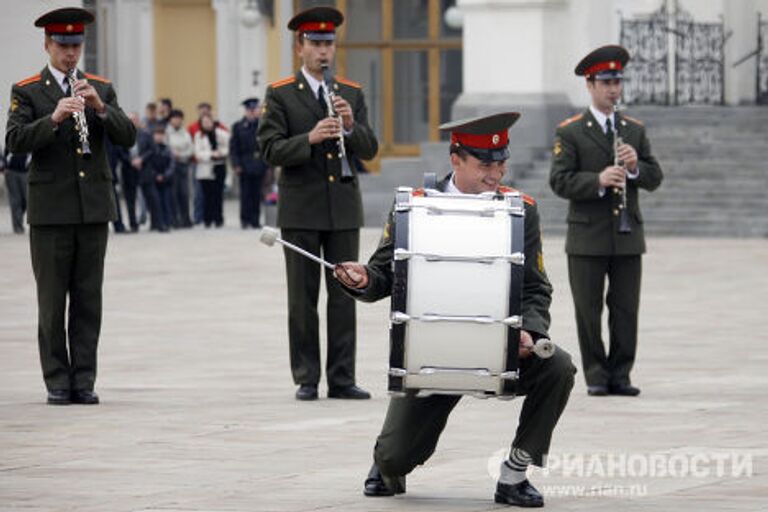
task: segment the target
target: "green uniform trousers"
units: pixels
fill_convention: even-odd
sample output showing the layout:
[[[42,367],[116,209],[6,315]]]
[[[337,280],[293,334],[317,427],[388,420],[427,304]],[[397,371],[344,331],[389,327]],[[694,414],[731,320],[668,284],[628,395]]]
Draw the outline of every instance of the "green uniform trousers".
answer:
[[[321,265],[297,253],[284,248],[287,274],[289,321],[290,362],[294,383],[318,385],[321,374],[318,307]],[[355,384],[356,322],[356,307],[354,299],[345,294],[329,269],[325,270],[327,297],[327,342],[326,375],[329,387],[345,387]],[[281,229],[283,239],[325,259],[332,263],[357,260],[359,248],[359,230],[320,231],[292,229]]]
[[[39,351],[44,380],[48,390],[93,390],[97,368],[97,347],[100,333],[102,309],[102,288],[108,233],[108,223],[60,225],[32,225],[30,231],[31,260],[37,286],[38,312],[38,335]]]
[[[433,453],[450,414],[461,398],[457,395],[436,395],[420,398],[412,396],[391,398],[384,425],[374,448],[374,461],[383,475],[393,478],[407,475],[417,466],[423,464]],[[525,450],[531,456],[533,464],[542,466],[544,457],[548,452],[553,431],[559,418],[567,403],[574,381],[575,368],[568,353],[558,347],[554,355],[547,360],[532,356],[523,360],[520,367],[520,380],[518,384],[518,394],[526,396],[521,412],[516,435],[511,446]]]
[[[568,260],[570,286],[573,296],[580,349],[587,386],[628,385],[636,354],[639,301],[642,269],[640,255],[617,256],[581,256],[569,255]],[[609,349],[607,356],[601,332],[601,320],[604,299],[608,309]],[[608,291],[605,295],[606,275],[608,279]]]

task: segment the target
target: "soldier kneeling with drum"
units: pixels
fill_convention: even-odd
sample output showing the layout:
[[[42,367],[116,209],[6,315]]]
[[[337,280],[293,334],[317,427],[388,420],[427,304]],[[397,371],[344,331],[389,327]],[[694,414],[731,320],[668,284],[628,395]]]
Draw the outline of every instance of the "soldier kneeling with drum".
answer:
[[[544,270],[537,208],[534,200],[500,184],[508,157],[508,131],[520,114],[505,113],[442,125],[440,130],[451,131],[450,159],[453,172],[434,187],[412,191],[400,189],[395,207],[390,215],[378,248],[366,265],[349,261],[336,266],[335,277],[346,286],[347,293],[362,301],[371,302],[393,295],[389,389],[395,392],[374,450],[374,462],[364,486],[365,496],[390,496],[405,492],[405,476],[431,456],[452,410],[464,394],[479,396],[526,396],[509,458],[503,461],[494,499],[498,503],[527,507],[543,507],[543,498],[525,477],[528,464],[541,466],[548,451],[552,433],[570,395],[576,370],[568,353],[559,348],[552,356],[534,348],[537,340],[547,338],[552,288]],[[488,315],[476,315],[484,294],[503,304]],[[477,362],[481,347],[496,347],[490,357],[505,364]],[[437,298],[417,299],[415,287],[419,283]],[[484,332],[503,334],[503,342],[492,339],[478,343]],[[433,247],[414,238],[433,233]],[[490,281],[506,286],[502,293],[487,288]],[[469,255],[447,255],[453,245]],[[507,246],[501,253],[493,252],[498,240]],[[425,356],[429,344],[440,348],[431,356]],[[459,307],[447,306],[444,296],[450,296]],[[455,360],[463,358],[470,361],[459,368]],[[456,311],[461,308],[472,309],[470,316]],[[412,225],[403,224],[410,211]],[[506,274],[493,277],[494,268]]]

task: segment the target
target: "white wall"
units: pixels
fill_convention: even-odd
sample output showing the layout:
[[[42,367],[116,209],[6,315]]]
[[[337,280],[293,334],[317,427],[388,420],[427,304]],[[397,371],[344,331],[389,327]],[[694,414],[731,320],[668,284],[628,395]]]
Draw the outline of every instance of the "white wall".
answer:
[[[562,42],[555,41],[550,54],[561,54],[557,75],[553,80],[559,80],[563,91],[568,97],[572,104],[580,108],[588,104],[589,96],[586,90],[584,78],[575,75],[574,70],[579,61],[591,51],[600,46],[618,43],[619,33],[618,12],[615,0],[571,0],[561,25],[556,28],[561,37]]]
[[[48,56],[44,49],[44,35],[43,30],[34,26],[34,21],[41,15],[48,11],[62,7],[79,4],[70,0],[26,0],[22,1],[2,1],[2,16],[0,16],[0,32],[3,44],[0,44],[0,101],[0,134],[2,138],[0,145],[4,148],[5,133],[11,88],[13,84],[40,71],[48,63]]]

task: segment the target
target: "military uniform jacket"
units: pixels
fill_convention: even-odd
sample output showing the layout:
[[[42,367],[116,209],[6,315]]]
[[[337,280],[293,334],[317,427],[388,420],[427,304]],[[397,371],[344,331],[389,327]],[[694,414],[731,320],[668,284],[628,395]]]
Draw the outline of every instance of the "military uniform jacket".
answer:
[[[230,139],[230,150],[229,155],[232,166],[241,167],[243,174],[258,174],[265,173],[267,169],[267,164],[261,159],[261,151],[258,143],[256,134],[258,129],[259,123],[258,119],[250,122],[247,118],[243,118],[232,126],[232,135]]]
[[[551,302],[552,288],[544,269],[540,229],[539,216],[535,200],[523,194],[525,209],[525,255],[522,310],[523,318],[523,329],[531,333],[534,338],[547,337],[550,321],[549,307]],[[394,221],[394,208],[389,214],[378,248],[369,260],[366,267],[369,279],[368,287],[361,291],[345,289],[353,297],[366,302],[374,302],[391,295],[393,282],[393,266],[394,240],[392,236]],[[451,174],[438,183],[437,189],[444,192],[451,176]],[[515,191],[507,187],[503,187],[498,192]],[[461,296],[462,290],[456,289],[457,296]]]
[[[88,106],[85,111],[89,132],[89,139],[92,156],[87,160],[77,153],[80,146],[73,118],[66,119],[56,128],[50,117],[64,93],[47,66],[39,74],[15,84],[12,89],[11,104],[6,134],[6,145],[12,152],[32,152],[28,189],[28,220],[31,225],[98,223],[113,221],[116,217],[116,208],[112,186],[112,174],[108,164],[106,136],[115,144],[130,147],[135,141],[135,127],[119,107],[114,89],[109,81],[94,75],[84,75],[78,71],[78,78],[87,78],[106,106],[106,118],[102,119]]]
[[[618,206],[621,202],[621,194],[613,189],[607,189],[601,198],[599,191],[598,175],[606,167],[614,164],[613,144],[588,109],[587,111],[564,121],[557,127],[550,178],[550,185],[557,195],[570,200],[567,223],[566,253],[573,255],[605,256],[610,255],[637,255],[645,252],[643,220],[638,200],[638,189],[655,190],[663,179],[661,168],[651,153],[651,148],[643,124],[632,118],[616,113],[616,125],[620,138],[635,149],[638,155],[638,178],[627,180],[627,205],[632,233],[624,234],[618,232],[619,214]]]
[[[259,125],[258,136],[264,159],[271,165],[283,167],[279,178],[278,225],[283,228],[317,230],[343,230],[360,228],[363,223],[362,203],[355,166],[349,163],[355,178],[347,182],[341,182],[341,166],[335,142],[328,141],[310,146],[308,134],[326,115],[300,70],[295,76],[271,84],[267,90]],[[363,93],[359,84],[337,77],[335,94],[340,95],[350,104],[354,114],[355,124],[351,133],[344,138],[348,160],[353,154],[362,159],[372,159],[377,153],[378,143],[368,123]]]

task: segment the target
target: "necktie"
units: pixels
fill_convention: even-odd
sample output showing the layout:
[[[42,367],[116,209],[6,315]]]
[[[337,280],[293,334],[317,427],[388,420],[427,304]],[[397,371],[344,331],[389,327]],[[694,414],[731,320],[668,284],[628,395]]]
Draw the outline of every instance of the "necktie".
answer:
[[[71,94],[71,88],[68,80],[66,76],[63,78],[64,92],[65,96],[70,96]]]
[[[318,89],[318,101],[324,114],[328,113],[327,112],[328,106],[325,99],[324,89],[322,85],[320,85]]]
[[[605,123],[606,128],[605,135],[611,144],[613,144],[614,140],[614,134],[612,125],[611,118],[607,118],[606,121],[606,125]]]

